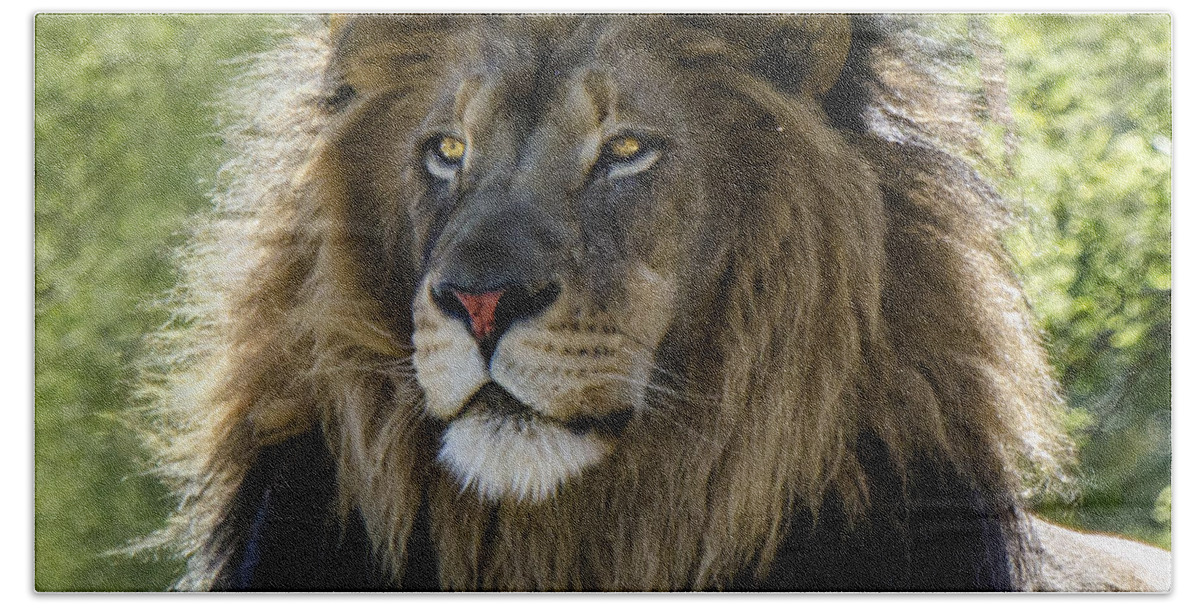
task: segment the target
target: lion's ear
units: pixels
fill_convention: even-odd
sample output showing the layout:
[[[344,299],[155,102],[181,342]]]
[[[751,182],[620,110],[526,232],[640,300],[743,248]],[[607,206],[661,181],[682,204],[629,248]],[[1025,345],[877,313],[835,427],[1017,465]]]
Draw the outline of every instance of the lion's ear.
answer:
[[[476,15],[434,14],[336,14],[329,17],[329,32],[333,52],[327,70],[336,86],[348,84],[361,94],[392,83],[405,82],[413,85],[438,73],[440,69],[429,64],[466,53],[471,43],[481,39],[463,33],[482,18]]]
[[[784,15],[765,17],[767,23],[757,49],[752,49],[757,57],[754,68],[786,91],[821,97],[836,84],[848,57],[851,40],[851,23],[848,15]]]
[[[848,15],[826,14],[789,14],[744,16],[710,15],[682,17],[682,22],[718,37],[738,51],[731,53],[727,46],[723,52],[726,59],[745,64],[749,70],[767,79],[786,92],[821,97],[835,85],[847,61],[851,43],[851,19]]]

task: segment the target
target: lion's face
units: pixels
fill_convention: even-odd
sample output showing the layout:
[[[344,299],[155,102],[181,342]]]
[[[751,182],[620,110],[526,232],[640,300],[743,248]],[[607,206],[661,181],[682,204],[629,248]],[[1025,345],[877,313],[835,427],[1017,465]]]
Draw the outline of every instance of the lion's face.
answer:
[[[345,116],[334,149],[354,172],[347,178],[351,215],[368,275],[383,277],[368,287],[387,303],[399,327],[411,313],[412,361],[427,417],[443,423],[439,460],[463,484],[489,499],[541,500],[618,449],[629,425],[652,413],[656,400],[669,393],[670,376],[661,360],[662,344],[672,330],[704,315],[719,288],[728,238],[721,227],[744,211],[730,201],[771,166],[769,151],[783,131],[764,110],[723,87],[688,78],[679,43],[654,45],[653,22],[632,19],[600,36],[585,23],[526,20],[493,23],[462,19],[359,19],[342,35],[330,74]]]
[[[629,420],[645,406],[655,351],[674,314],[678,270],[676,262],[689,189],[680,190],[670,146],[674,135],[662,127],[665,108],[616,101],[625,96],[608,71],[565,61],[558,79],[535,73],[536,66],[516,64],[457,83],[431,108],[426,143],[416,148],[426,192],[410,211],[413,224],[430,227],[421,236],[420,282],[413,299],[414,364],[428,414],[447,423],[439,458],[465,483],[476,486],[484,496],[542,499],[564,481],[605,457]]]

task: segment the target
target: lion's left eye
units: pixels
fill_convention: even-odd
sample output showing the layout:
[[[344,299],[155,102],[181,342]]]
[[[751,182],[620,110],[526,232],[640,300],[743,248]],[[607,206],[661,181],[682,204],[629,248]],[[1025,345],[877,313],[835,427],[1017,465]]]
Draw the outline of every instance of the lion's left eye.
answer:
[[[447,180],[453,180],[461,168],[466,155],[467,147],[466,142],[459,138],[451,135],[443,135],[431,139],[426,146],[426,167],[430,174],[440,179]]]
[[[614,158],[624,160],[632,159],[642,148],[640,140],[632,136],[624,135],[609,140],[606,145],[606,151]]]
[[[608,139],[602,146],[599,163],[609,179],[615,179],[639,173],[651,167],[658,159],[660,155],[659,149],[652,139],[628,134],[623,134]]]

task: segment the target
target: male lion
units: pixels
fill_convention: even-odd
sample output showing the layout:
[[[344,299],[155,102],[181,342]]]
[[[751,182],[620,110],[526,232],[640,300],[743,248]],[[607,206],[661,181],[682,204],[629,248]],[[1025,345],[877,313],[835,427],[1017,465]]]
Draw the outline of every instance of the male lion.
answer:
[[[250,118],[228,134],[238,152],[212,216],[187,257],[181,329],[163,334],[172,359],[160,381],[162,472],[182,502],[162,540],[190,558],[183,589],[640,589],[997,590],[1034,588],[1151,588],[1165,581],[1137,571],[1131,542],[1104,558],[1081,536],[1028,518],[1021,488],[1058,475],[1057,461],[1067,450],[1056,425],[1058,402],[1020,292],[995,235],[1006,217],[996,195],[956,153],[953,129],[971,127],[969,100],[936,76],[936,47],[893,18],[832,16],[367,16],[335,20],[263,60],[238,98]],[[1114,572],[1081,579],[1076,562],[1095,558]],[[1080,552],[1066,554],[1040,542],[1045,534]]]

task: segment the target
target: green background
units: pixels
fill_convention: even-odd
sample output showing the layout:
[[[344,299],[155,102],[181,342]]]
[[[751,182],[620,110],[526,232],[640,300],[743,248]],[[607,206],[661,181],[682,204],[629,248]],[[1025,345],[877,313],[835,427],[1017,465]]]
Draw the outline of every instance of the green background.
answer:
[[[173,285],[172,251],[185,241],[189,216],[202,209],[221,158],[216,102],[246,55],[269,47],[284,21],[270,16],[40,16],[35,23],[35,587],[40,590],[164,590],[182,569],[174,560],[130,559],[111,552],[159,526],[172,504],[163,487],[147,474],[136,436],[126,421],[142,337],[167,320],[152,304]],[[1168,16],[1007,16],[985,18],[1005,52],[1016,143],[990,171],[1019,212],[1008,240],[1040,321],[1071,412],[1071,427],[1081,445],[1079,495],[1042,505],[1042,512],[1075,526],[1113,531],[1170,547],[1170,316],[1171,24]]]

